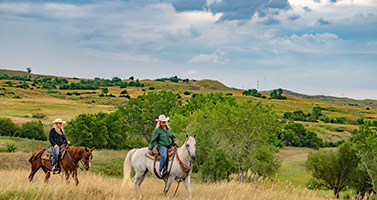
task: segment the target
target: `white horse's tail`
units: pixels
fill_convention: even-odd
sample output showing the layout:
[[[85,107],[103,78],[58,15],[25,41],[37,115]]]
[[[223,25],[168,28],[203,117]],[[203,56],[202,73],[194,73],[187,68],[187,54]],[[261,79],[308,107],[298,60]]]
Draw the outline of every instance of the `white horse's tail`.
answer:
[[[121,185],[125,186],[126,184],[126,182],[129,186],[133,187],[135,186],[131,180],[131,167],[132,167],[131,163],[131,159],[133,155],[136,151],[138,149],[133,149],[128,152],[124,162],[123,171],[124,175],[123,184]]]

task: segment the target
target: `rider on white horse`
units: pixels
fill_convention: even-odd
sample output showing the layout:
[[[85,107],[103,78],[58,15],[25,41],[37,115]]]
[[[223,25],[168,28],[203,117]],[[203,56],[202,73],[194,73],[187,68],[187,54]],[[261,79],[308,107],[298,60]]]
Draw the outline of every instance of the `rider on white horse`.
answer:
[[[168,125],[169,117],[165,117],[165,115],[160,115],[158,119],[156,119],[157,123],[157,124],[150,142],[147,153],[151,153],[153,148],[156,144],[157,142],[157,147],[161,157],[159,168],[159,173],[162,177],[164,172],[162,171],[165,164],[165,162],[167,158],[167,152],[170,147],[174,144],[178,145],[177,141],[175,140],[175,136],[172,130]]]

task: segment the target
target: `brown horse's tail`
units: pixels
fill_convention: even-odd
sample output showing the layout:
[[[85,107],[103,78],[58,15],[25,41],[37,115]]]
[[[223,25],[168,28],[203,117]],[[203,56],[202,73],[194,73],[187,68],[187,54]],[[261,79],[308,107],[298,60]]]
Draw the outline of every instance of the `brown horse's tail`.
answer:
[[[30,164],[31,163],[39,157],[40,157],[42,153],[43,153],[46,148],[44,148],[39,150],[38,150],[34,152],[33,153],[31,157],[29,159]]]

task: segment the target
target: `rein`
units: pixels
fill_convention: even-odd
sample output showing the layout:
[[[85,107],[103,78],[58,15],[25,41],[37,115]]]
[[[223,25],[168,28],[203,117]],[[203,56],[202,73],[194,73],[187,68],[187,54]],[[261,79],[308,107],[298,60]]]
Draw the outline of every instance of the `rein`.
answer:
[[[84,165],[88,162],[91,160],[89,158],[87,162],[86,160],[84,164],[82,160],[82,159],[86,154],[88,152],[85,152],[85,153],[79,161],[75,163],[72,159],[68,150],[67,148],[66,152],[67,150],[67,154],[72,166],[74,167],[74,170],[78,168],[80,168],[83,172],[83,168],[78,164],[81,162],[83,166]]]

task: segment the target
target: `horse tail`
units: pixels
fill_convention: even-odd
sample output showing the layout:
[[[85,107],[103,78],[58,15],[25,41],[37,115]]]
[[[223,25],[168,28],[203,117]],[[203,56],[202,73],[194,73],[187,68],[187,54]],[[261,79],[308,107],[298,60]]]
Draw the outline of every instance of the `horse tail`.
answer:
[[[133,155],[136,151],[138,149],[133,149],[128,152],[124,162],[123,171],[124,175],[123,184],[122,184],[123,186],[127,183],[129,186],[134,187],[134,185],[132,181],[131,180],[131,159]]]

